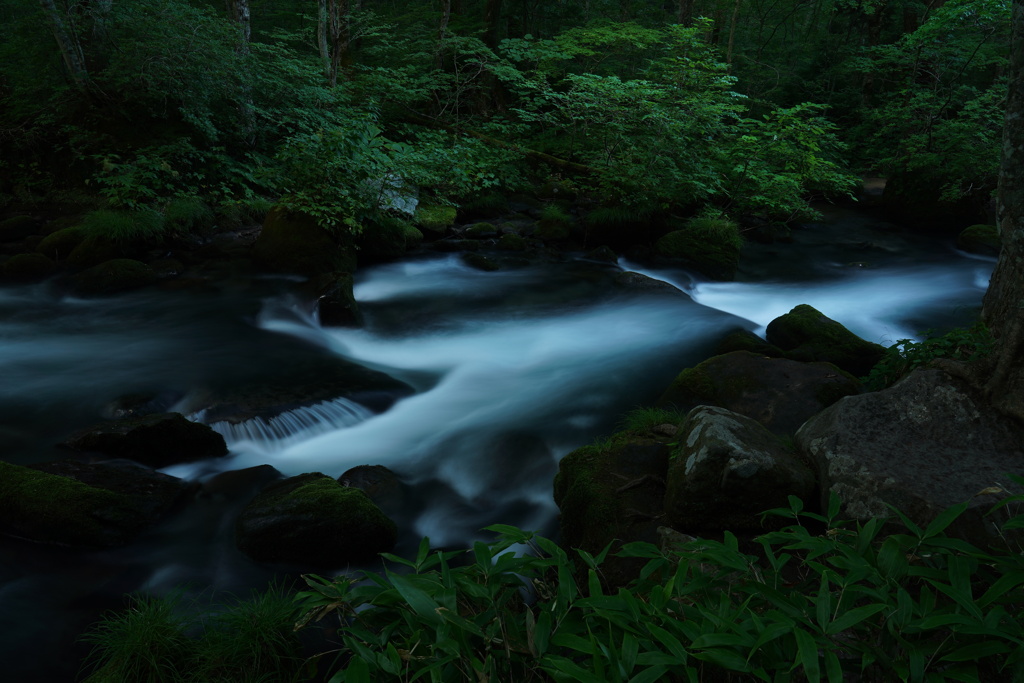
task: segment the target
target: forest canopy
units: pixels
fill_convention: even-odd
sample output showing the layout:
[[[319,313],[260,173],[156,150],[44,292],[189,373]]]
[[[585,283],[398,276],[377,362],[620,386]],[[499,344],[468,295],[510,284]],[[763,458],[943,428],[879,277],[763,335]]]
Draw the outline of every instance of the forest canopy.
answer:
[[[538,0],[433,1],[323,0],[313,3],[284,0],[0,0],[0,171],[0,204],[101,199],[109,208],[165,211],[168,201],[194,197],[218,206],[269,198],[314,216],[325,226],[355,231],[386,219],[396,196],[412,188],[431,203],[460,204],[489,191],[509,192],[546,187],[632,209],[790,221],[814,217],[808,200],[851,193],[858,173],[884,175],[906,193],[932,193],[938,202],[987,204],[995,186],[1009,38],[1006,0],[777,0],[725,0],[543,2]]]

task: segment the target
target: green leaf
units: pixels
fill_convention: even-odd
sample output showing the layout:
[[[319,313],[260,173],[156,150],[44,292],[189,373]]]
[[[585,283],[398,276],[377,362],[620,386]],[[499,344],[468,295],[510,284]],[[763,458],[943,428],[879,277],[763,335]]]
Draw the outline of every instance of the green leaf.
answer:
[[[794,634],[797,644],[797,652],[794,664],[802,667],[806,676],[811,683],[814,683],[820,680],[820,666],[818,654],[818,647],[812,636],[802,629],[795,629]]]
[[[436,624],[441,622],[441,617],[436,611],[440,606],[424,591],[414,585],[404,576],[388,572],[387,575],[391,583],[398,591],[415,613],[430,623]]]
[[[829,635],[834,635],[851,628],[863,621],[878,613],[888,609],[888,606],[883,604],[877,604],[873,605],[868,605],[852,609],[840,616],[829,624],[825,630]]]
[[[964,646],[942,657],[940,661],[963,662],[976,662],[990,656],[1007,653],[1012,649],[1010,645],[1004,642],[990,640]]]
[[[929,538],[937,535],[943,531],[965,511],[968,506],[968,502],[964,502],[945,509],[934,519],[929,523],[924,533],[923,538]]]

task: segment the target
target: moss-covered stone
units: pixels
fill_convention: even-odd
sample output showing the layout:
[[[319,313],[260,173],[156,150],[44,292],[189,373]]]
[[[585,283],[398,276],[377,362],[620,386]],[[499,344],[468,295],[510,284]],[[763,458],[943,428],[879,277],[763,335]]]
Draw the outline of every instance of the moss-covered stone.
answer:
[[[156,272],[146,264],[132,259],[113,259],[88,269],[76,275],[73,280],[76,291],[84,295],[104,295],[141,288],[155,283],[158,279]]]
[[[741,350],[713,357],[692,368],[684,369],[658,400],[658,406],[672,406],[681,411],[688,411],[699,405],[719,406],[756,420],[773,432],[780,434],[793,434],[806,420],[843,396],[861,393],[860,383],[853,377],[828,363],[804,363],[782,358],[771,358],[761,354]]]
[[[788,313],[772,321],[767,328],[767,340],[785,352],[787,358],[802,361],[822,361],[829,362],[858,377],[866,376],[883,356],[886,350],[881,345],[869,342],[858,337],[838,322],[829,318],[809,305],[803,304],[795,307]]]
[[[679,230],[672,231],[662,236],[655,245],[656,252],[663,257],[682,260],[690,266],[711,278],[722,280],[732,280],[738,265],[741,242],[738,238],[735,225],[725,221],[706,220],[702,219]]]
[[[526,251],[529,247],[529,241],[520,235],[513,233],[507,233],[500,237],[496,245],[498,249],[505,251],[512,251],[519,252]]]
[[[664,485],[670,449],[668,436],[622,432],[612,437],[608,442],[584,447],[571,452],[562,459],[554,483],[554,499],[560,510],[562,544],[567,547],[580,548],[592,553],[600,552],[611,542],[658,541],[657,529],[663,508]],[[628,572],[627,564],[604,567],[607,573]],[[628,577],[608,577],[611,584]]]
[[[14,255],[0,266],[0,274],[5,279],[20,282],[28,282],[41,280],[52,274],[56,267],[53,261],[40,253],[24,253]]]
[[[769,343],[749,330],[736,330],[723,337],[715,346],[716,356],[740,350],[774,358],[783,357],[783,353],[779,348]]]
[[[146,469],[110,463],[91,464],[64,461],[29,468],[0,462],[0,529],[4,534],[44,543],[52,543],[87,548],[105,548],[127,543],[166,514],[184,490],[181,480]],[[61,474],[41,470],[36,468],[49,468]]]
[[[65,260],[66,264],[77,269],[87,269],[108,261],[125,258],[129,253],[125,246],[117,244],[113,241],[101,236],[86,233],[84,238],[74,247]]]
[[[344,486],[332,478],[320,473],[307,473],[270,485],[251,501],[241,513],[236,524],[236,540],[240,550],[256,561],[321,566],[340,566],[348,563],[370,560],[378,554],[392,549],[397,537],[397,527],[370,499],[361,489]]]
[[[453,225],[457,214],[457,210],[455,206],[425,205],[422,204],[417,207],[414,217],[415,223],[421,228],[430,232],[441,233]]]
[[[178,413],[162,413],[123,419],[97,424],[68,438],[64,445],[76,450],[97,452],[128,459],[154,467],[161,467],[226,455],[227,449],[223,437],[206,425],[190,421]]]
[[[1001,239],[997,227],[993,225],[977,224],[968,227],[959,233],[956,243],[958,248],[970,253],[992,256],[997,256],[1001,247]]]
[[[492,223],[486,222],[479,222],[468,226],[463,231],[463,235],[468,238],[477,239],[486,239],[498,236],[498,229]]]
[[[29,216],[16,216],[0,221],[0,243],[5,242],[12,242],[21,240],[31,235],[36,234],[39,230],[40,224],[38,220]]]
[[[46,236],[36,247],[37,252],[57,262],[65,260],[87,237],[87,232],[80,226],[76,225],[60,229]]]
[[[354,246],[347,240],[333,236],[319,226],[313,218],[304,214],[290,211],[278,205],[268,213],[259,236],[253,247],[253,257],[259,265],[270,270],[311,276],[331,272],[353,272],[356,262]]]
[[[404,220],[392,217],[388,217],[373,224],[367,226],[357,240],[358,248],[357,254],[360,261],[368,259],[386,259],[397,258],[422,243],[423,235],[416,227]]]

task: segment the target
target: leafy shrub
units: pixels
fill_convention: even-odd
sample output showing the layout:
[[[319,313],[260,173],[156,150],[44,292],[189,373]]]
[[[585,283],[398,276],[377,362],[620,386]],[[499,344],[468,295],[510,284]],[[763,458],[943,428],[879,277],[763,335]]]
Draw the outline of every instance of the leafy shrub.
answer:
[[[170,200],[163,211],[167,227],[175,232],[184,233],[201,232],[209,229],[213,226],[215,217],[212,209],[200,198],[193,196],[189,197],[180,197]]]
[[[291,680],[302,663],[299,644],[293,630],[296,611],[293,598],[281,588],[273,587],[264,593],[254,592],[249,600],[236,599],[233,603],[217,608],[183,603],[180,593],[164,597],[133,596],[128,610],[108,614],[81,638],[93,647],[87,663],[94,668],[85,683],[195,683],[277,681]]]
[[[737,539],[727,531],[722,541],[681,539],[676,545],[628,544],[618,554],[648,560],[636,580],[612,593],[602,584],[601,567],[608,550],[595,557],[578,549],[574,558],[552,541],[502,524],[488,528],[500,535],[491,545],[479,542],[468,552],[431,552],[425,538],[414,560],[384,556],[410,571],[327,579],[307,574],[308,590],[298,595],[306,611],[299,627],[329,616],[337,618],[342,645],[333,681],[604,681],[799,680],[931,681],[1018,680],[1024,673],[1024,630],[1017,616],[1024,593],[1024,559],[1019,552],[990,553],[942,533],[968,507],[966,503],[947,509],[923,530],[898,513],[905,530],[881,536],[882,520],[854,524],[837,520],[839,501],[833,497],[826,516],[803,511],[801,501],[791,497],[791,508],[770,513],[793,518],[795,524],[760,537],[761,556],[741,552]],[[1024,528],[1024,516],[1013,517],[1001,527],[1005,530]],[[1004,511],[1018,496],[995,507]],[[534,554],[515,552],[526,545]]]
[[[881,390],[891,385],[914,370],[940,358],[962,361],[974,361],[988,356],[993,346],[993,340],[986,326],[980,321],[968,328],[956,328],[943,335],[936,335],[931,331],[922,333],[926,338],[919,342],[908,339],[901,339],[887,349],[885,354],[864,380],[865,387],[870,391]]]
[[[685,414],[677,411],[653,407],[639,407],[625,414],[620,421],[619,431],[642,432],[662,424],[678,424],[685,418]]]
[[[690,219],[687,223],[685,228],[687,232],[711,243],[725,245],[738,250],[742,247],[743,241],[736,223],[723,218],[701,216]]]

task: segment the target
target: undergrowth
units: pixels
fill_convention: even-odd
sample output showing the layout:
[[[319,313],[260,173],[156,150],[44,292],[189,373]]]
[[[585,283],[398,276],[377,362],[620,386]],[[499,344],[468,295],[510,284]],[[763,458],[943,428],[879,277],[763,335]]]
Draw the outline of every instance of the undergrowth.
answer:
[[[948,359],[962,361],[974,361],[988,356],[992,351],[993,339],[987,327],[980,321],[967,328],[957,328],[939,336],[932,331],[921,332],[924,339],[919,342],[908,339],[901,339],[887,349],[885,354],[863,381],[866,389],[870,391],[876,391],[888,387],[915,369],[926,365],[936,359]]]

